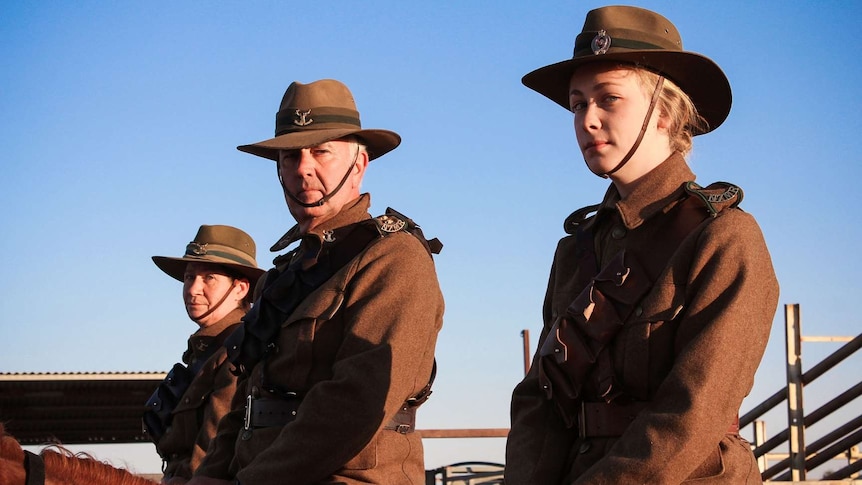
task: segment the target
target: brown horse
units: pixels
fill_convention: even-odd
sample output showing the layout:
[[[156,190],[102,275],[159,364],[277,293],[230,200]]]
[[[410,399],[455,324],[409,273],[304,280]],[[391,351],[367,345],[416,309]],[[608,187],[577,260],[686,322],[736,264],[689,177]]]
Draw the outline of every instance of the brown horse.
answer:
[[[153,482],[133,474],[127,470],[114,467],[83,453],[74,454],[61,446],[53,445],[45,448],[37,455],[24,451],[16,439],[10,435],[6,434],[4,426],[0,422],[0,485],[153,485]]]

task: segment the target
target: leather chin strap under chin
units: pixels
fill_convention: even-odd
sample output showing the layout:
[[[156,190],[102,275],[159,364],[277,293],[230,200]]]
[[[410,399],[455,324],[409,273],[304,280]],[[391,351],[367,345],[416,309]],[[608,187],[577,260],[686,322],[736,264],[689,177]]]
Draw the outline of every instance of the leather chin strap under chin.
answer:
[[[588,163],[588,168],[596,175],[600,177],[605,178],[621,169],[631,158],[635,153],[639,146],[644,136],[656,104],[660,95],[664,80],[664,76],[659,75],[656,87],[652,96],[651,101],[639,134],[632,147],[622,160],[618,163],[616,167],[609,171],[604,173],[597,173],[590,168]]]
[[[334,190],[324,196],[316,202],[307,203],[300,200],[291,192],[288,189],[285,185],[277,166],[279,181],[285,194],[287,194],[289,198],[299,205],[308,208],[321,206],[338,192],[342,188],[349,178],[354,167],[358,159],[359,145],[357,145],[355,156],[350,166],[341,180]]]
[[[234,288],[237,280],[233,278],[233,282],[231,286],[226,292],[219,302],[214,306],[207,311],[202,315],[196,318],[192,318],[192,320],[198,323],[207,317],[219,308],[223,304],[224,304],[230,294]]]

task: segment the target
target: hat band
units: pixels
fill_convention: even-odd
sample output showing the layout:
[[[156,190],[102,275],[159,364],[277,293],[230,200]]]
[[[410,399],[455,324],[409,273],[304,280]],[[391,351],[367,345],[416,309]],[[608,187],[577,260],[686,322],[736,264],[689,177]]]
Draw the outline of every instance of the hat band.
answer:
[[[234,254],[222,251],[206,248],[207,244],[201,244],[194,242],[192,242],[187,245],[185,255],[197,259],[205,259],[204,256],[211,256],[218,257],[232,261],[238,264],[249,266],[256,266],[255,263]]]
[[[633,50],[668,50],[665,47],[647,42],[615,37],[609,37],[610,44],[609,48],[617,48]],[[594,55],[592,43],[598,33],[592,35],[579,35],[574,47],[574,58],[590,56]]]
[[[293,107],[289,107],[279,111],[276,116],[276,124],[275,137],[288,133],[307,130],[316,130],[330,128],[362,128],[357,112],[351,110],[332,108],[318,108],[304,109]],[[339,127],[330,125],[347,125]]]

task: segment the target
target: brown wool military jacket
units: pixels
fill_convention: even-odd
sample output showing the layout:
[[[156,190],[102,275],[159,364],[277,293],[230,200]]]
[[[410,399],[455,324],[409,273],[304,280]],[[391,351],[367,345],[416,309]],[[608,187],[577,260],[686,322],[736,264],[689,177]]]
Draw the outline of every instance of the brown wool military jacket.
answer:
[[[442,325],[444,305],[432,259],[417,238],[405,232],[395,232],[372,243],[312,293],[281,324],[273,355],[254,367],[247,378],[242,379],[230,413],[220,424],[218,434],[196,475],[225,479],[237,479],[244,485],[337,483],[352,484],[424,484],[423,447],[418,433],[402,434],[385,428],[406,401],[427,385],[432,371],[437,334]],[[262,374],[271,385],[303,395],[295,420],[282,426],[257,428],[244,436],[243,429],[245,398],[251,392],[265,398],[277,398],[261,387]],[[371,198],[366,194],[301,240],[300,251],[323,244],[324,232],[371,218],[367,211]]]
[[[190,478],[205,454],[211,440],[215,435],[219,420],[227,413],[236,390],[236,377],[230,372],[231,366],[226,360],[226,350],[222,347],[211,355],[193,380],[174,411],[171,424],[156,445],[157,451],[165,462],[165,476]],[[210,345],[221,345],[227,336],[235,330],[245,312],[238,309],[233,311],[220,321],[212,325],[199,330],[188,339],[189,349],[185,364],[191,364],[201,356],[212,352]]]
[[[679,247],[609,346],[614,376],[627,397],[647,404],[618,438],[580,437],[577,420],[569,428],[539,385],[538,352],[528,376],[514,389],[511,406],[511,432],[506,445],[506,485],[592,484],[596,485],[689,483],[739,485],[762,483],[749,444],[737,435],[727,433],[744,397],[749,393],[768,338],[778,299],[778,284],[762,234],[753,217],[737,208],[728,208],[698,226]],[[585,224],[592,224],[598,258],[601,266],[624,248],[642,248],[642,254],[649,254],[649,229],[662,220],[682,195],[681,184],[695,179],[682,156],[675,154],[647,175],[631,195],[622,201],[614,187],[610,188],[596,216]],[[572,287],[580,270],[575,255],[575,238],[571,235],[558,242],[543,311],[544,327],[539,344],[540,350],[556,317],[564,312],[576,295]],[[584,401],[603,401],[585,385]]]

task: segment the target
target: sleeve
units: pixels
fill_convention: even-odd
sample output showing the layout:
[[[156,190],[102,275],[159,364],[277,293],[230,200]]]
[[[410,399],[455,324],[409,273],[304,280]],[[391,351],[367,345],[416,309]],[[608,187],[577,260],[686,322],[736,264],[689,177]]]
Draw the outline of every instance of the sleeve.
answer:
[[[296,483],[318,483],[351,462],[358,468],[373,465],[354,462],[359,454],[397,413],[404,402],[427,384],[431,371],[437,334],[442,324],[443,301],[432,259],[417,239],[407,233],[394,233],[377,242],[351,262],[344,286],[344,302],[339,312],[346,323],[343,337],[335,355],[331,378],[315,383],[305,395],[298,418],[285,426],[272,444],[252,460],[236,477],[242,483],[261,483],[274,476],[289,477]]]
[[[511,404],[511,428],[507,439],[506,448],[505,482],[512,485],[533,484],[549,484],[560,483],[568,452],[577,433],[567,428],[555,408],[553,402],[547,399],[539,384],[538,367],[539,353],[537,349],[534,355],[530,369],[526,376],[514,389]],[[543,309],[543,319],[544,325],[536,349],[541,348],[553,323],[552,302],[559,260],[567,251],[564,243],[565,239],[558,245],[551,271]]]
[[[692,474],[710,453],[715,452],[737,414],[742,401],[752,387],[755,373],[764,352],[778,300],[778,285],[767,248],[759,228],[751,216],[739,210],[730,210],[712,221],[699,236],[686,282],[686,308],[681,315],[672,349],[665,350],[675,354],[674,364],[655,392],[650,407],[642,411],[608,453],[574,483],[582,484],[653,483],[680,483]]]
[[[221,479],[230,479],[229,467],[233,458],[235,444],[243,424],[247,379],[243,378],[238,381],[236,390],[231,401],[230,409],[218,423],[216,434],[209,442],[206,453],[198,467],[194,472],[194,476],[202,476]]]

